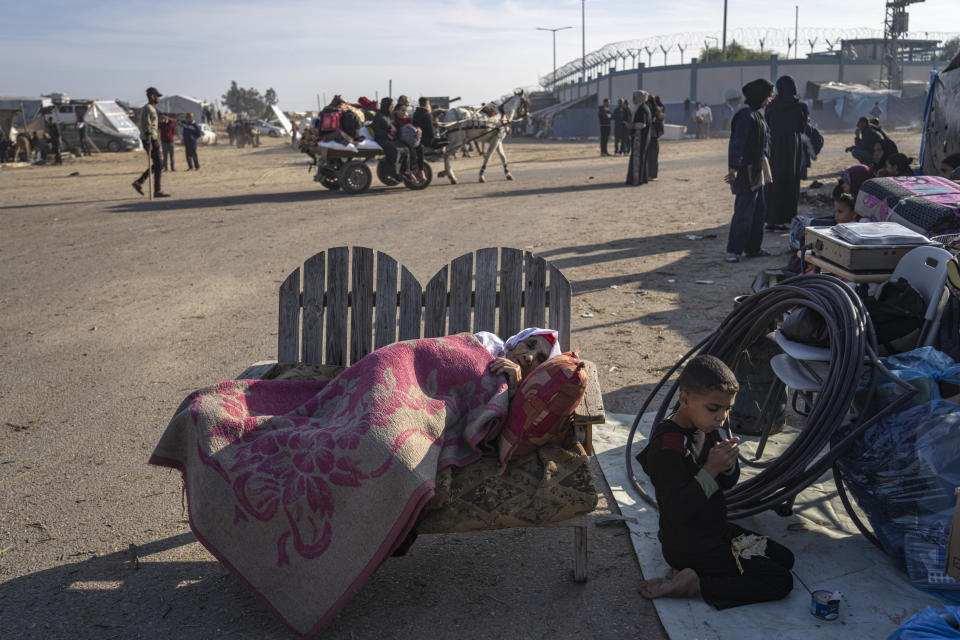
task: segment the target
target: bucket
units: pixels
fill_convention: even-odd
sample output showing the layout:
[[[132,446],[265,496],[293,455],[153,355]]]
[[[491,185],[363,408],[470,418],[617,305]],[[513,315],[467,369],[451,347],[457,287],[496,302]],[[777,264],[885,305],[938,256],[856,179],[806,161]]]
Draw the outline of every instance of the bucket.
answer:
[[[828,621],[837,619],[839,615],[840,593],[826,590],[818,590],[811,593],[811,613],[818,618]]]

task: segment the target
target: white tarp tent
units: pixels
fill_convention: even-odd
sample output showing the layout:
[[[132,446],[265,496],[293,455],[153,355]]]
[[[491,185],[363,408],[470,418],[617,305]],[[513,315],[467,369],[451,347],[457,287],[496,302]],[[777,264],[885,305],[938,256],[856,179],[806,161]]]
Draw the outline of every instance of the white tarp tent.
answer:
[[[203,115],[204,102],[198,99],[187,96],[179,95],[165,95],[158,100],[157,109],[164,113],[183,115],[187,113],[193,113],[195,122],[200,123],[204,122]]]
[[[287,136],[292,135],[292,124],[282,111],[275,106],[277,105],[269,105],[262,116],[262,119],[269,123],[282,128]]]
[[[127,115],[126,111],[119,106],[114,100],[98,100],[91,102],[84,116],[85,122],[99,124],[103,129],[112,130],[121,135],[140,139],[140,130]]]
[[[925,112],[924,136],[921,146],[922,173],[929,175],[938,175],[943,158],[960,151],[960,53],[942,72],[933,72]]]

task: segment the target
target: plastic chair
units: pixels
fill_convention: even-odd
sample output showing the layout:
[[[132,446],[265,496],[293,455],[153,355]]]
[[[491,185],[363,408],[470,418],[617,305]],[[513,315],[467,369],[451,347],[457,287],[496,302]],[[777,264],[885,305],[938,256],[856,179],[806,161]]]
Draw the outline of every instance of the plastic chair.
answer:
[[[890,278],[894,281],[900,278],[906,279],[909,284],[920,293],[927,305],[922,326],[916,346],[927,346],[935,338],[944,306],[947,293],[945,289],[947,274],[947,263],[954,258],[951,253],[941,248],[929,246],[922,246],[911,250],[901,258]]]

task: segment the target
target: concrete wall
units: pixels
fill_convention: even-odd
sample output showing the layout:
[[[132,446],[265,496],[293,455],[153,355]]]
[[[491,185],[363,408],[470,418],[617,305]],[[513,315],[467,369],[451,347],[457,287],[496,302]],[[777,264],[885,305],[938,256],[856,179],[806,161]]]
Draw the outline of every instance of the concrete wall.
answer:
[[[774,81],[781,75],[787,74],[793,76],[802,97],[808,81],[818,82],[835,81],[866,84],[876,81],[881,72],[879,63],[871,61],[839,61],[825,64],[822,60],[782,60],[775,56],[768,61],[722,62],[701,64],[694,61],[689,64],[646,68],[614,72],[588,82],[584,85],[573,83],[557,88],[555,92],[562,103],[586,94],[597,93],[600,100],[610,97],[613,102],[620,97],[629,97],[634,89],[642,88],[660,96],[664,102],[682,101],[687,98],[711,104],[722,104],[730,94],[740,95],[740,88],[749,81],[761,77]],[[927,81],[932,67],[926,63],[906,63],[903,68],[904,81]]]
[[[643,89],[656,95],[660,95],[663,102],[683,101],[689,94],[690,84],[690,74],[689,65],[684,65],[685,69],[681,67],[673,66],[644,71],[642,79],[643,83]]]
[[[696,65],[696,86],[695,95],[690,95],[691,100],[703,102],[712,105],[721,104],[729,97],[742,97],[741,87],[748,82],[761,77],[769,79],[771,74],[771,65],[763,61],[759,64],[748,64],[744,63],[734,64],[721,63],[717,65],[712,64]],[[687,95],[677,98],[681,100]]]

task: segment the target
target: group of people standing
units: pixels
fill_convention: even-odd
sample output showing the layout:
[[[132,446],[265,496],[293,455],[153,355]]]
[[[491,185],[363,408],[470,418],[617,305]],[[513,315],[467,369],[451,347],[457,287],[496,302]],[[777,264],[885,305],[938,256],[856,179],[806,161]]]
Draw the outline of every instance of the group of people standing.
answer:
[[[731,131],[728,149],[728,172],[723,178],[735,196],[734,213],[731,221],[726,252],[726,262],[740,262],[741,256],[758,257],[771,255],[762,246],[764,227],[772,231],[787,231],[787,225],[797,213],[800,180],[803,170],[803,153],[802,136],[808,128],[808,107],[798,99],[794,80],[785,74],[776,81],[776,98],[773,94],[774,84],[762,78],[750,82],[742,88],[746,106],[735,112],[731,120]]]
[[[632,97],[634,110],[626,99],[619,99],[617,108],[611,113],[609,99],[604,99],[599,111],[601,156],[610,156],[607,150],[612,121],[614,134],[615,146],[614,154],[618,156],[625,155],[630,156],[626,181],[626,185],[641,185],[658,178],[659,166],[659,138],[664,134],[665,108],[660,97],[641,90],[635,90]]]

